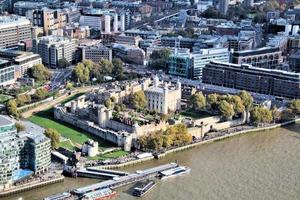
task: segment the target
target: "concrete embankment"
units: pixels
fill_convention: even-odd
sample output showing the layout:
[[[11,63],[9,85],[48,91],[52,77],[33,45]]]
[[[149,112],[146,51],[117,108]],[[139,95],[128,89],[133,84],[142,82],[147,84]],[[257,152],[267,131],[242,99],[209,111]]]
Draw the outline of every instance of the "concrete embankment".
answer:
[[[300,118],[296,118],[298,119],[291,120],[283,123],[277,124],[272,125],[264,127],[260,127],[246,130],[239,131],[228,134],[214,138],[207,140],[187,145],[169,150],[163,153],[158,155],[158,159],[166,156],[167,155],[172,153],[182,151],[191,148],[201,145],[210,143],[228,138],[248,133],[263,131],[265,131],[281,127],[299,122],[300,122]],[[135,160],[120,164],[110,165],[104,166],[101,168],[106,169],[120,168],[128,166],[133,165],[147,161],[154,159],[154,157],[147,157],[147,158]]]
[[[37,188],[52,184],[62,182],[64,181],[64,177],[62,175],[61,177],[50,179],[52,180],[43,181],[41,182],[29,183],[22,185],[18,186],[14,186],[13,188],[7,190],[1,191],[0,192],[0,198],[9,196],[14,194],[23,192]]]

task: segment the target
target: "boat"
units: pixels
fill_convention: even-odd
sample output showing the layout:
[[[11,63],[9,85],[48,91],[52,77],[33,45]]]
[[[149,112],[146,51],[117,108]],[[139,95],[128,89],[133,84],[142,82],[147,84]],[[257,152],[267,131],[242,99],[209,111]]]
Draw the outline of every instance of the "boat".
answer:
[[[169,178],[174,177],[181,175],[183,175],[188,173],[192,170],[190,168],[183,166],[178,166],[178,167],[171,169],[159,172],[159,178],[162,180]]]
[[[141,197],[143,196],[151,190],[156,184],[153,180],[151,180],[140,184],[139,186],[134,188],[133,195],[136,196]]]
[[[85,200],[105,200],[113,198],[117,194],[116,191],[113,191],[109,188],[105,188],[103,189],[91,192],[84,194],[82,199]]]

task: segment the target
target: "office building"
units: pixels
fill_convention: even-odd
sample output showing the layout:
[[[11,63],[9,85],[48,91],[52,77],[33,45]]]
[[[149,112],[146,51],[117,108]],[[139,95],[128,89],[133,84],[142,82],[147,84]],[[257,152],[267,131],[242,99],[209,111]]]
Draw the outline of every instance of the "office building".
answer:
[[[289,70],[299,73],[300,73],[300,51],[298,51],[289,56],[288,60],[289,62]]]
[[[219,8],[220,12],[224,15],[226,15],[228,11],[229,1],[230,0],[220,0],[219,3]]]
[[[40,9],[47,6],[47,4],[43,2],[24,1],[20,1],[16,2],[13,6],[14,6],[13,10],[14,8],[14,14],[22,16],[26,16],[26,13],[31,10],[38,9]]]
[[[296,73],[278,70],[260,68],[245,64],[240,65],[236,64],[216,62],[211,62],[204,67],[203,72],[203,77],[202,81],[203,83],[215,85],[232,88],[270,95],[282,97],[293,98],[300,98],[300,74]]]
[[[11,63],[10,61],[6,60],[4,60],[0,59],[0,86],[4,86],[12,84],[15,82],[16,78],[15,72],[16,66]]]
[[[18,133],[17,132],[14,122],[6,116],[0,115],[0,134],[1,138],[0,143],[0,189],[6,189],[10,187],[13,183],[24,178],[29,175],[42,173],[48,170],[51,162],[51,157],[50,153],[51,149],[51,143],[50,139],[46,137],[40,132],[36,132],[32,133],[35,129],[31,128],[30,133],[25,131]]]
[[[22,41],[31,40],[31,26],[30,21],[23,17],[12,15],[8,16],[0,16],[0,48],[8,48],[17,47],[18,43]]]
[[[134,46],[117,44],[113,44],[112,47],[114,57],[117,57],[121,59],[126,62],[131,62],[137,64],[143,65],[145,62],[145,58],[146,54],[145,54],[144,50]]]
[[[20,51],[16,50],[2,49],[0,49],[0,58],[3,58],[11,61],[13,64],[18,66],[20,74],[19,76],[22,76],[27,73],[27,70],[35,65],[43,63],[42,62],[42,60],[39,54],[35,54],[31,52]]]
[[[249,64],[254,66],[263,68],[274,69],[278,68],[281,63],[283,62],[283,58],[282,53],[279,49],[280,48],[278,48],[266,47],[252,50],[248,50],[233,52],[232,55],[232,63],[239,64]]]
[[[171,74],[177,76],[181,76],[186,78],[195,79],[201,79],[202,77],[202,71],[206,64],[208,64],[210,61],[229,62],[229,51],[225,48],[215,48],[211,49],[202,49],[198,52],[194,53],[176,53],[171,56],[168,62],[169,74]]]
[[[76,46],[75,41],[74,39],[70,39],[70,38],[52,35],[53,36],[46,36],[38,38],[33,40],[33,52],[34,52],[40,55],[44,64],[50,67],[58,67],[59,65],[59,61],[64,58],[65,59],[70,63],[72,63],[75,57]]]
[[[231,36],[230,35],[227,39],[227,41],[224,46],[225,48],[226,46],[229,50],[240,51],[245,50],[249,50],[253,49],[254,43],[254,39],[251,37],[232,36]]]
[[[106,47],[101,44],[96,44],[98,45],[86,46],[81,46],[80,48],[82,52],[82,60],[92,60],[92,61],[97,63],[102,60],[105,59],[111,61],[112,61],[112,51],[110,48]]]
[[[33,26],[36,26],[43,27],[44,33],[46,35],[48,35],[54,33],[59,29],[61,29],[65,27],[67,23],[67,12],[63,11],[65,10],[59,10],[61,9],[54,10],[47,8],[41,8],[43,9],[39,9],[33,10],[29,15],[28,13],[28,18],[31,18]]]

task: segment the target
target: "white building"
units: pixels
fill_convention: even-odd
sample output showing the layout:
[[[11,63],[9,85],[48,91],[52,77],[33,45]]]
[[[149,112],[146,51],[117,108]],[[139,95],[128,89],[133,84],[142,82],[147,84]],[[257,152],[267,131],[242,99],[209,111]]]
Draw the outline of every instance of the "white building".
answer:
[[[105,59],[111,61],[112,61],[112,51],[110,48],[106,47],[101,44],[96,44],[98,45],[88,46],[84,46],[80,47],[82,50],[82,60],[91,60],[96,63],[102,61],[100,60]]]

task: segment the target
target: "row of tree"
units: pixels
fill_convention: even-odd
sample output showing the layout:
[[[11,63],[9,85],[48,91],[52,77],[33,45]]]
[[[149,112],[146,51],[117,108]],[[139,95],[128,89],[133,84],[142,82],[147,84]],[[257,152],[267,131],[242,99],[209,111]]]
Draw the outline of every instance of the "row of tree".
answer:
[[[52,75],[50,71],[42,64],[36,64],[38,65],[34,65],[32,68],[31,67],[28,71],[29,76],[33,78],[38,81],[47,81],[51,79]]]
[[[170,127],[166,130],[165,131],[161,130],[155,132],[141,137],[139,139],[141,149],[149,149],[157,151],[159,151],[163,149],[168,148],[172,146],[181,146],[189,144],[192,142],[192,137],[190,133],[188,133],[188,131],[185,125],[181,124],[178,124],[171,127]]]
[[[124,63],[119,59],[115,59],[111,62],[108,60],[103,59],[98,63],[96,63],[90,60],[85,60],[81,63],[78,63],[74,69],[73,74],[73,81],[82,84],[90,83],[91,81],[100,83],[105,81],[104,78],[106,76],[111,76],[118,80],[122,80],[124,77]]]
[[[210,94],[206,96],[199,92],[196,93],[191,96],[191,106],[196,110],[202,110],[209,111],[221,114],[226,120],[230,120],[234,115],[236,115],[240,114],[245,111],[249,111],[252,106],[253,102],[253,98],[252,97],[249,93],[245,91],[241,91],[238,95],[226,95]]]
[[[20,113],[18,109],[18,107],[28,104],[32,103],[33,101],[37,101],[42,100],[49,96],[48,90],[42,87],[37,89],[36,89],[35,93],[31,95],[27,94],[23,94],[19,95],[14,99],[11,99],[7,101],[6,106],[8,114],[18,118],[20,117]]]
[[[163,49],[159,50],[154,50],[150,56],[149,65],[152,68],[157,70],[161,70],[168,71],[168,61],[171,54],[171,50],[169,49]]]

